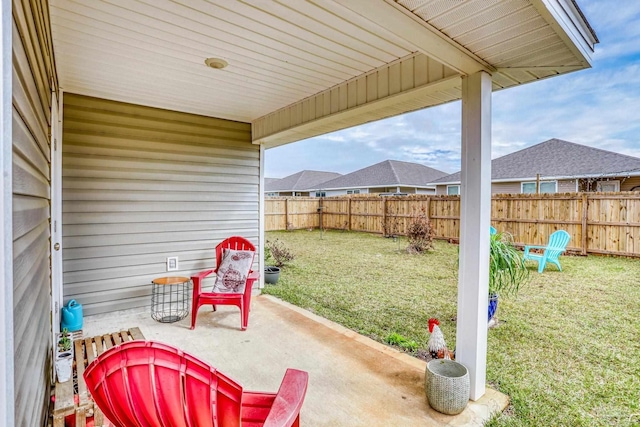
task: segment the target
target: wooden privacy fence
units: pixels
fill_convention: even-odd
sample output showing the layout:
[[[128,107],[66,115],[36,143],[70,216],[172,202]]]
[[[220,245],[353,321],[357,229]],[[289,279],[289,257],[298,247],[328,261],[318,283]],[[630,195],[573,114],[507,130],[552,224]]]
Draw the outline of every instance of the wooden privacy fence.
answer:
[[[507,231],[512,234],[516,243],[521,245],[530,244],[539,245],[546,244],[549,236],[554,230],[564,229],[572,236],[568,250],[583,254],[590,253],[640,257],[640,192],[617,192],[613,193],[510,194],[493,195],[491,204],[492,212],[492,225],[501,232]],[[290,230],[304,228],[315,228],[338,229],[378,233],[385,235],[403,235],[412,216],[423,210],[431,220],[437,239],[459,240],[460,196],[430,196],[424,195],[386,196],[362,195],[324,198],[266,198],[265,203],[265,231]]]

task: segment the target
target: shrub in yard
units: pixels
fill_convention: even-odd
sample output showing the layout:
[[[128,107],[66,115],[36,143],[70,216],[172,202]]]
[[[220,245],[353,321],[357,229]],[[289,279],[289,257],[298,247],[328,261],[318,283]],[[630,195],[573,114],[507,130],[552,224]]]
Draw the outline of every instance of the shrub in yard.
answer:
[[[435,234],[432,227],[431,222],[428,217],[424,208],[413,215],[407,228],[407,236],[409,244],[406,250],[411,253],[421,253],[433,248],[433,239]]]
[[[265,254],[265,258],[269,258],[273,259],[275,266],[279,267],[283,267],[294,259],[294,254],[282,242],[277,239],[273,241],[267,240]]]

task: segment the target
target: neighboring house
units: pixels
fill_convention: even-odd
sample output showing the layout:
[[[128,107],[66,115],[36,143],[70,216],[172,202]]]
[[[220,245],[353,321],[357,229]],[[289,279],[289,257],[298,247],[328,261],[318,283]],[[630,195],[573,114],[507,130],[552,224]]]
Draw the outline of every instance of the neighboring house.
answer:
[[[269,197],[282,196],[316,196],[315,191],[310,192],[311,189],[317,188],[324,182],[342,176],[338,173],[319,171],[304,170],[281,179],[269,179],[269,183],[265,178],[265,196]]]
[[[552,139],[519,151],[492,160],[492,193],[535,193],[539,175],[539,193],[553,193],[587,191],[627,191],[640,190],[640,158],[630,156],[557,139]],[[436,195],[457,195],[460,191],[460,171],[429,183],[436,186]]]
[[[391,160],[387,160],[322,183],[316,190],[327,196],[334,196],[348,194],[360,194],[371,193],[388,195],[393,194],[435,194],[435,186],[427,183],[446,175],[445,172],[415,163]]]

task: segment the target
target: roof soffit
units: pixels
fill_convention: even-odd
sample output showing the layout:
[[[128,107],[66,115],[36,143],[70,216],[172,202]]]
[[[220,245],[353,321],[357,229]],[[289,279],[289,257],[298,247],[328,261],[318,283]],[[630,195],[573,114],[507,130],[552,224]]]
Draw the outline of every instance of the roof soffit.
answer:
[[[276,132],[291,136],[273,139],[275,145],[454,100],[460,99],[459,76],[483,70],[493,74],[494,90],[560,74],[589,66],[588,48],[576,45],[581,37],[586,45],[597,41],[588,30],[588,23],[574,19],[576,8],[572,0],[503,0],[496,2],[473,0],[458,2],[435,0],[297,0],[234,2],[232,7],[227,0],[141,0],[134,2],[123,0],[76,2],[72,0],[49,0],[56,61],[62,88],[68,92],[233,120],[255,123],[266,115],[283,112],[279,120],[295,114],[305,115],[304,105],[295,105],[310,99],[330,110],[332,114],[314,119],[329,121],[301,130],[300,120]],[[356,102],[360,112],[351,112],[351,118],[345,120],[346,109],[335,113],[334,103],[341,107],[343,100],[317,96],[363,76],[373,81],[373,73],[392,75],[400,63],[425,63],[432,60],[423,69],[439,69],[440,81],[429,78],[429,87],[416,85],[406,90],[402,79],[402,90],[384,102],[372,95],[387,88],[383,85],[364,89],[364,103]],[[204,59],[213,55],[230,62],[225,70],[211,70],[204,65]],[[427,79],[416,74],[414,81]]]

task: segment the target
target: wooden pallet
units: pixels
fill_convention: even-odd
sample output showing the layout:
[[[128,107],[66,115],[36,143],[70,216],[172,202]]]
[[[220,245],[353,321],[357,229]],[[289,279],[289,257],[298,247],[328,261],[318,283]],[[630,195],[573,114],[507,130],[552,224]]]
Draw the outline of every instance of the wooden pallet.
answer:
[[[94,416],[94,427],[103,426],[104,420],[103,414],[94,404],[87,390],[83,375],[86,367],[101,354],[108,349],[123,342],[139,339],[145,339],[139,328],[131,328],[131,329],[95,337],[74,339],[75,361],[74,365],[73,380],[62,383],[56,382],[55,389],[55,399],[53,413],[53,427],[64,427],[66,416],[75,415],[75,427],[86,427],[86,418]]]

